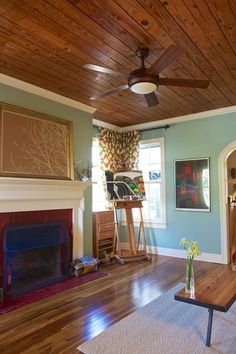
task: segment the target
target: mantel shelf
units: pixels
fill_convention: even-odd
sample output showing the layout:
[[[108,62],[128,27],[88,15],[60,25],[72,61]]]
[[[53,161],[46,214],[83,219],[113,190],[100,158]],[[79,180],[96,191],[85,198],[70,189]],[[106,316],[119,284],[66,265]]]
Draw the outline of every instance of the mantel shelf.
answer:
[[[63,199],[77,200],[82,199],[85,189],[92,184],[89,182],[66,180],[57,180],[41,179],[19,178],[0,177],[0,203],[5,201],[34,200],[65,200]]]

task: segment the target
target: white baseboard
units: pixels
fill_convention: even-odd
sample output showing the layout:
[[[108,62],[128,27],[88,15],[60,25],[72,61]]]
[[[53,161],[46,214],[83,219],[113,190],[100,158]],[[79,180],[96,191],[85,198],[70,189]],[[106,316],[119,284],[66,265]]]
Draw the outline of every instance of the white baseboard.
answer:
[[[151,254],[156,254],[173,257],[182,258],[186,258],[186,252],[183,250],[174,249],[161,247],[151,246],[147,246],[147,252]],[[223,256],[220,254],[202,253],[201,256],[197,257],[196,260],[217,263],[224,263],[223,260]],[[126,242],[121,242],[120,245],[121,249],[129,249],[128,243]]]

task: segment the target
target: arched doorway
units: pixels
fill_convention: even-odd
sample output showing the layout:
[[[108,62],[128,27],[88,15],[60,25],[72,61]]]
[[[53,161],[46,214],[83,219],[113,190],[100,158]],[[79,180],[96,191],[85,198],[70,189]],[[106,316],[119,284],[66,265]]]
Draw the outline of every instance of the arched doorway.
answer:
[[[227,161],[229,156],[236,148],[236,140],[224,148],[219,157],[218,163],[219,167],[219,180],[220,202],[220,207],[221,229],[221,247],[222,259],[223,263],[227,264],[230,262],[229,247],[228,224],[227,215],[228,193],[228,180],[227,165]]]

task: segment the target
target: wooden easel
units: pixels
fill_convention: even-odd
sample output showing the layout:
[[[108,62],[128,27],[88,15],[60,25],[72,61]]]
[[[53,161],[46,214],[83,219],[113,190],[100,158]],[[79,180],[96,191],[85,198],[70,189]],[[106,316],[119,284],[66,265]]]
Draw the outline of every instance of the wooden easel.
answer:
[[[125,262],[141,260],[146,260],[151,261],[151,257],[147,255],[146,246],[146,238],[145,234],[143,218],[142,213],[142,200],[120,200],[114,202],[114,207],[116,230],[116,242],[115,255],[114,257],[119,263],[124,264]],[[118,226],[117,210],[119,209],[125,209],[127,225],[128,233],[128,237],[129,249],[120,249],[120,242]],[[137,241],[136,242],[132,210],[134,208],[138,208],[140,215],[140,221],[139,225]],[[140,246],[141,236],[143,242],[141,251]]]

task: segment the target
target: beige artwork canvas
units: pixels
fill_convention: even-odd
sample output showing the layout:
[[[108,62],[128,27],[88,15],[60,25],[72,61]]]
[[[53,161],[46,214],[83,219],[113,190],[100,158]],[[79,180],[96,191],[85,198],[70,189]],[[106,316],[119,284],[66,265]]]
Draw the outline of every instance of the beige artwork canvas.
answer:
[[[25,177],[50,178],[59,179],[72,179],[71,129],[71,123],[68,121],[51,117],[33,112],[2,105],[1,108],[1,134],[0,143],[1,149],[0,153],[1,167],[0,171],[1,175]]]

